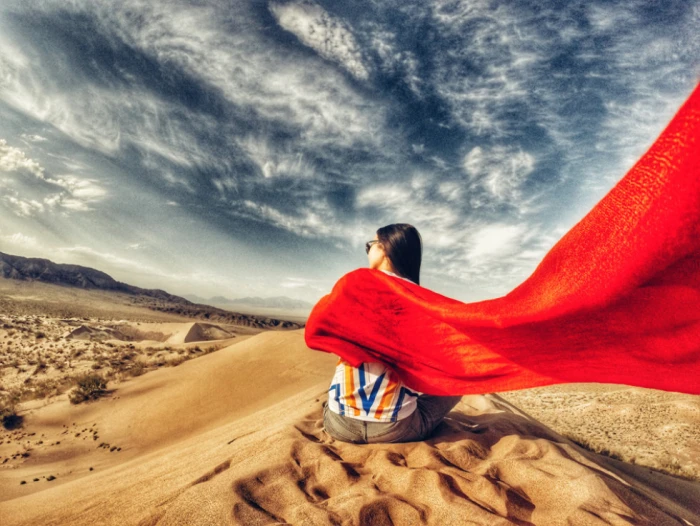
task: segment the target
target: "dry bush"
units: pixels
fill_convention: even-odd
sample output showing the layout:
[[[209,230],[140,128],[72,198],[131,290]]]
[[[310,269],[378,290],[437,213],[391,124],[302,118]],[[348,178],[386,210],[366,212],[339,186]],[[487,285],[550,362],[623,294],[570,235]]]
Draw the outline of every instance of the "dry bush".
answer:
[[[174,367],[179,365],[185,361],[187,360],[184,357],[180,356],[176,356],[172,358],[168,361],[169,365]]]
[[[140,341],[144,340],[165,341],[166,337],[163,333],[154,331],[142,331],[129,325],[122,325],[118,327],[118,331],[124,336],[127,341]]]
[[[0,395],[0,416],[2,420],[2,424],[5,429],[15,429],[21,426],[23,418],[18,415],[16,406],[20,402],[21,396],[21,391],[17,389],[13,389]]]
[[[105,394],[106,390],[106,380],[101,376],[96,374],[88,373],[77,378],[77,386],[70,394],[69,399],[72,404],[77,404],[89,400],[96,399]]]
[[[34,383],[34,397],[39,398],[44,398],[48,396],[55,396],[60,394],[62,385],[60,380],[50,379]]]
[[[146,372],[146,369],[143,363],[139,361],[137,361],[133,363],[133,364],[130,368],[126,369],[125,372],[134,377],[140,376]]]

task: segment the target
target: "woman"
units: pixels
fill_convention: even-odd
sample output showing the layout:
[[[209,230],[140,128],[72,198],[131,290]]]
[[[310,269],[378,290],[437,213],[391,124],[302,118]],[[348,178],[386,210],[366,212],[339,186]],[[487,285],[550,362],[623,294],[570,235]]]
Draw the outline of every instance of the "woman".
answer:
[[[338,440],[357,443],[396,442],[420,441],[428,437],[451,409],[461,400],[461,396],[447,397],[426,395],[406,387],[392,370],[380,363],[366,362],[354,367],[340,359],[330,388],[328,402],[324,407],[324,425],[327,433]],[[392,224],[379,229],[373,239],[365,245],[370,268],[418,284],[422,253],[422,245],[419,233],[413,226],[406,224]]]

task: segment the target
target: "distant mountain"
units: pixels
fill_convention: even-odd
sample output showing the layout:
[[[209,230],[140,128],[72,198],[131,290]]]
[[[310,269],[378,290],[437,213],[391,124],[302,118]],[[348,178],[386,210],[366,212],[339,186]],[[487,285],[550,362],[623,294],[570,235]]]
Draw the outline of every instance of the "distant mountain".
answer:
[[[131,303],[154,310],[190,317],[267,329],[272,328],[301,328],[301,324],[258,316],[241,314],[217,308],[207,304],[194,303],[182,297],[173,295],[159,289],[144,289],[117,281],[107,274],[92,268],[67,264],[58,264],[44,258],[28,258],[10,255],[0,252],[0,278],[28,281],[36,281],[63,286],[107,291],[129,295]]]
[[[107,274],[92,268],[75,265],[54,263],[48,259],[14,256],[0,252],[0,273],[4,278],[28,281],[37,281],[86,289],[95,289],[122,292],[130,294],[147,296],[173,302],[183,302],[187,304],[192,303],[181,297],[172,295],[160,289],[144,289],[126,284],[115,280]]]
[[[207,299],[194,295],[185,295],[184,297],[192,301],[217,306],[233,306],[237,305],[244,306],[249,306],[261,308],[296,309],[311,309],[313,304],[305,301],[282,296],[264,298],[258,297],[248,297],[232,299],[226,298],[222,296],[217,296]]]

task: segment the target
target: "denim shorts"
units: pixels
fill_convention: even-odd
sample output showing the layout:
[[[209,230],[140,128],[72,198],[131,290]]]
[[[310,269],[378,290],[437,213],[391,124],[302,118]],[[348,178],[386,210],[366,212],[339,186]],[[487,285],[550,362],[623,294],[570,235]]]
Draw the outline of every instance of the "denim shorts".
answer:
[[[442,420],[461,400],[462,396],[447,397],[426,395],[422,395],[417,398],[417,406],[415,411],[406,418],[393,422],[373,422],[340,415],[330,410],[326,401],[323,410],[325,431],[332,437],[341,441],[362,444],[377,443],[411,442],[424,440],[429,437]]]

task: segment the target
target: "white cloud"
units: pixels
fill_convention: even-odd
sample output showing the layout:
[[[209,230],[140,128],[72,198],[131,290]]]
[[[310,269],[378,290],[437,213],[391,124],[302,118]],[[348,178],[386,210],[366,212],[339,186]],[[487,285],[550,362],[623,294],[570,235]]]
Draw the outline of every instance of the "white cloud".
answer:
[[[590,4],[586,6],[586,18],[593,28],[598,32],[618,32],[620,27],[629,27],[639,22],[638,18],[634,13],[634,7],[637,2],[628,0],[626,3],[618,3],[611,5]]]
[[[42,213],[45,209],[44,204],[32,199],[22,199],[14,196],[6,195],[2,197],[5,202],[17,216],[24,217],[32,217],[38,213]]]
[[[20,136],[27,141],[32,142],[44,142],[48,140],[44,137],[39,135],[33,134],[21,134]]]
[[[530,29],[517,10],[505,5],[495,8],[492,2],[464,0],[439,5],[432,13],[438,30],[446,37],[451,37],[460,43],[448,52],[436,56],[436,68],[431,80],[438,93],[451,108],[451,117],[456,123],[477,135],[506,136],[511,117],[501,115],[503,109],[515,103],[525,103],[530,99],[539,66],[547,61],[550,53],[549,42]],[[464,64],[477,69],[479,75],[464,75]]]
[[[256,203],[246,199],[242,204],[246,209],[237,213],[250,217],[289,231],[297,235],[305,237],[320,237],[329,235],[338,236],[338,230],[335,225],[337,223],[332,216],[330,210],[321,203],[312,203],[308,209],[299,210],[296,215],[289,214],[269,205]]]
[[[488,260],[498,260],[512,255],[521,249],[528,228],[523,225],[495,224],[491,224],[482,227],[471,234],[469,238],[467,252],[467,260],[471,263],[482,263]]]
[[[36,161],[27,157],[23,151],[8,145],[6,140],[0,139],[0,171],[11,172],[26,171],[42,179],[44,178],[44,170],[40,164]]]
[[[373,21],[369,22],[365,21],[361,28],[368,36],[369,45],[377,55],[380,61],[380,68],[383,73],[390,75],[400,75],[406,84],[417,97],[423,97],[424,80],[420,75],[418,70],[419,62],[413,50],[402,49],[396,42],[396,34],[388,29]]]
[[[99,201],[106,195],[106,190],[100,186],[96,180],[78,177],[71,175],[61,175],[54,177],[47,176],[43,167],[36,161],[26,156],[22,150],[9,146],[5,140],[0,139],[0,171],[11,173],[30,173],[37,179],[51,186],[58,186],[63,190],[56,193],[45,194],[40,198],[38,194],[46,190],[36,187],[30,192],[34,194],[31,198],[19,196],[18,192],[14,191],[14,195],[5,195],[3,199],[13,210],[18,215],[27,217],[42,213],[48,210],[59,209],[75,211],[86,211],[91,210],[89,204]]]
[[[58,194],[54,194],[45,198],[44,203],[49,209],[66,209],[74,211],[83,212],[91,210],[91,208],[84,202],[70,197],[63,193]]]
[[[463,197],[463,185],[455,181],[446,181],[438,184],[438,191],[441,196],[448,201],[460,201]]]
[[[60,247],[54,251],[56,260],[67,261],[72,261],[78,264],[86,265],[104,271],[104,268],[117,269],[123,271],[159,275],[159,269],[151,266],[141,261],[126,258],[109,252],[104,252],[87,246],[80,245],[69,247]]]
[[[529,154],[520,150],[515,150],[502,146],[496,146],[491,148],[475,147],[465,156],[463,166],[471,182],[479,185],[491,194],[494,199],[511,203],[519,201],[521,197],[521,186],[532,172],[535,164],[534,158]]]
[[[241,141],[241,144],[248,155],[249,159],[257,166],[264,178],[273,178],[279,176],[300,177],[304,178],[317,176],[314,166],[310,162],[306,160],[302,152],[285,152],[270,144],[270,141],[263,136],[249,136]]]
[[[294,289],[298,290],[302,289],[308,291],[313,291],[315,296],[319,293],[327,293],[331,285],[327,280],[308,278],[290,277],[286,277],[280,282],[279,286],[284,289]]]
[[[280,287],[285,288],[293,289],[298,288],[303,288],[308,286],[308,280],[297,278],[287,278],[280,283]]]
[[[357,193],[356,206],[360,211],[367,208],[374,208],[380,212],[380,220],[383,224],[400,223],[409,223],[417,227],[425,240],[429,240],[429,244],[436,249],[449,249],[458,245],[464,236],[463,229],[465,220],[453,203],[433,200],[430,195],[433,183],[427,183],[426,178],[419,175],[402,184],[380,184],[365,187]],[[364,229],[363,236],[383,225],[372,225],[363,219]],[[366,241],[363,237],[356,242]]]
[[[269,8],[281,27],[295,35],[305,45],[313,49],[324,58],[339,64],[355,77],[362,80],[367,79],[369,74],[363,62],[362,55],[350,28],[341,20],[333,17],[317,4],[307,1],[286,3],[272,3]]]
[[[12,234],[0,235],[0,239],[4,243],[20,248],[33,249],[39,246],[39,244],[36,238],[32,236],[28,236],[19,232]]]
[[[69,175],[63,175],[56,179],[49,179],[49,181],[64,188],[64,191],[48,196],[44,199],[44,203],[51,208],[60,208],[82,212],[94,209],[89,204],[100,202],[107,193],[105,189],[100,186],[97,181],[90,179],[84,179]]]

